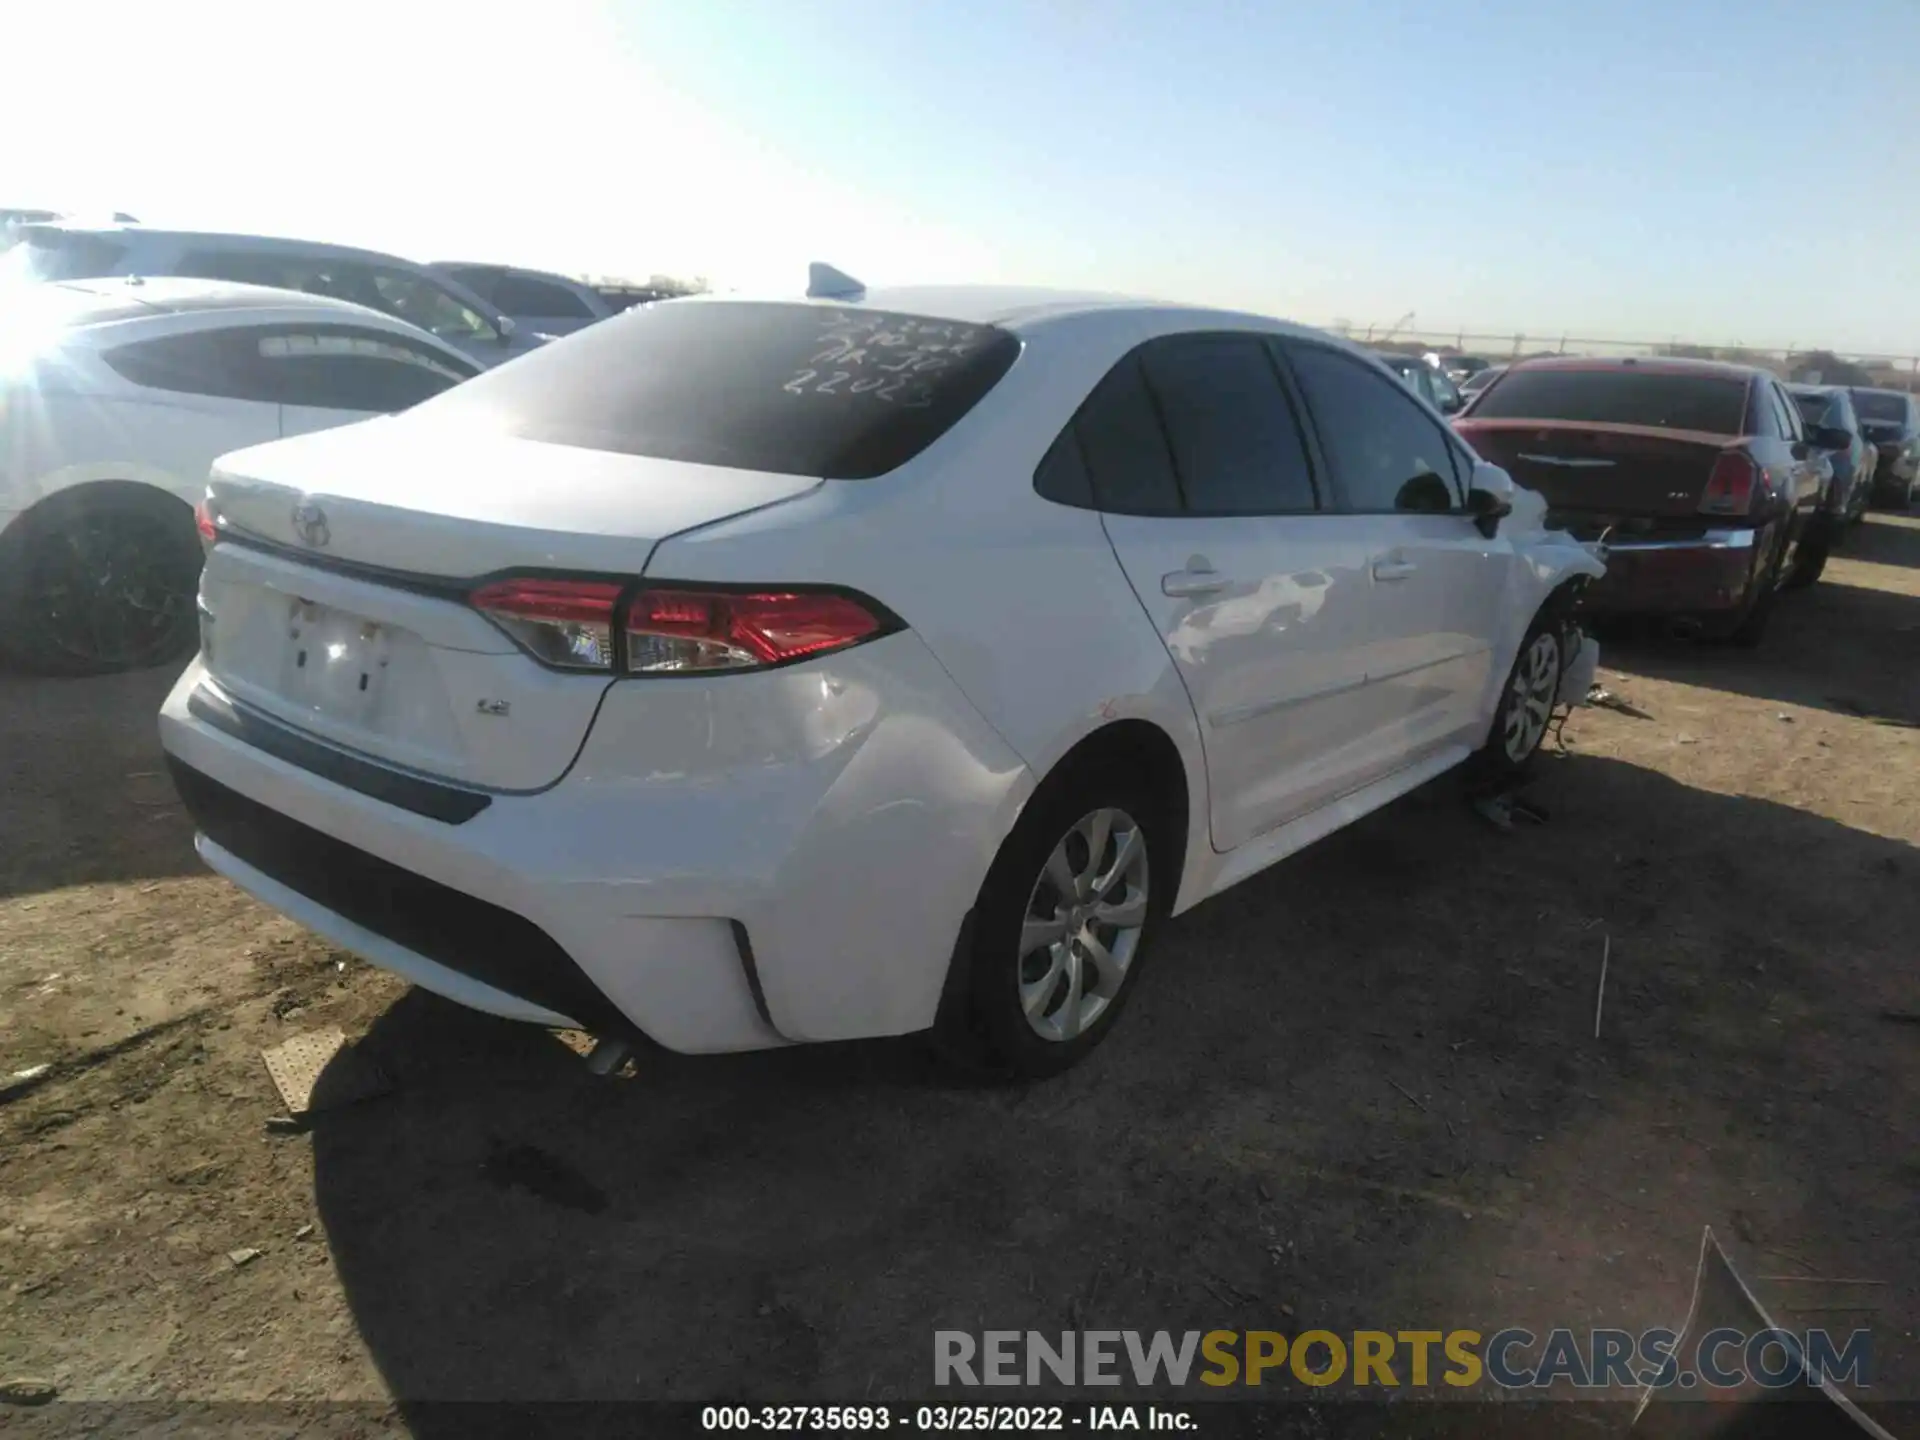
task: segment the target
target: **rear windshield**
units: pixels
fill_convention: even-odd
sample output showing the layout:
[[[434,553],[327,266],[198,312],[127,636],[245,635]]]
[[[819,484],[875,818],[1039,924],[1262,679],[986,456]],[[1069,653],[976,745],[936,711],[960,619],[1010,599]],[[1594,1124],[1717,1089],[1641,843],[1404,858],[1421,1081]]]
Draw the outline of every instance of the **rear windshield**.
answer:
[[[526,439],[739,469],[840,479],[872,479],[908,462],[958,422],[1004,375],[1020,351],[1018,339],[997,327],[839,305],[674,301],[638,308],[525,355],[415,409],[424,421],[467,422]]]
[[[1908,420],[1907,397],[1901,394],[1868,390],[1852,390],[1852,394],[1855,404],[1856,412],[1863,420],[1904,424]]]
[[[125,247],[118,242],[96,235],[56,233],[52,235],[28,235],[0,258],[0,280],[54,281],[97,278],[111,274]]]
[[[1475,405],[1474,418],[1529,418],[1638,425],[1736,435],[1744,432],[1747,381],[1735,377],[1621,370],[1511,370]]]

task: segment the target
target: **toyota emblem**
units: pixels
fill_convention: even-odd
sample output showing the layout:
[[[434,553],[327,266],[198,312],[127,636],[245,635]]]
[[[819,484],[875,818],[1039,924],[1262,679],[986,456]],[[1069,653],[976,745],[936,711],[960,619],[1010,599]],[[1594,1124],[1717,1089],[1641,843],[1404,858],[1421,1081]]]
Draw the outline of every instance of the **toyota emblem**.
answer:
[[[299,539],[310,548],[321,548],[329,543],[331,536],[325,512],[315,503],[303,501],[294,506],[292,513],[292,525]]]

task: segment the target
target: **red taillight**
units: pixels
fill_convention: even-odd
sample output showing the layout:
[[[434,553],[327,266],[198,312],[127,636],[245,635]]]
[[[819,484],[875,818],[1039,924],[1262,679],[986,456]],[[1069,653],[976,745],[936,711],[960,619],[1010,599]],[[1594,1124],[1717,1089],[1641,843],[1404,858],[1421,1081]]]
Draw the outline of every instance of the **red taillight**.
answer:
[[[470,595],[470,602],[543,663],[563,668],[606,671],[614,669],[612,635],[617,602],[625,587],[615,582],[533,578],[514,578],[488,584]]]
[[[780,664],[839,649],[880,634],[887,622],[857,599],[837,592],[804,590],[730,591],[658,588],[641,590],[629,605],[624,618],[626,669],[631,674],[658,674],[747,669]]]
[[[516,577],[487,584],[468,599],[540,662],[562,668],[643,675],[745,670],[781,664],[840,649],[880,634],[897,623],[881,609],[843,592],[807,589],[724,590],[681,587],[637,588],[615,581]],[[623,638],[616,658],[615,615]],[[619,601],[631,590],[633,596],[622,611]]]
[[[209,501],[204,498],[194,507],[194,517],[199,536],[204,546],[210,547],[217,541],[218,535],[217,527],[210,510]]]
[[[1726,451],[1717,458],[1700,501],[1699,510],[1703,513],[1723,515],[1747,515],[1763,475],[1750,456],[1740,451]]]

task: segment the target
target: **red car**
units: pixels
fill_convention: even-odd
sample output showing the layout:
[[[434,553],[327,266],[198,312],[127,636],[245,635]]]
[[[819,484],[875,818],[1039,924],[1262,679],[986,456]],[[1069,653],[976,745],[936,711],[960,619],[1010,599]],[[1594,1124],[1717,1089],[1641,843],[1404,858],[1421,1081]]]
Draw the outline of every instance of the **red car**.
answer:
[[[1776,376],[1755,367],[1668,358],[1553,358],[1516,363],[1479,394],[1454,426],[1480,454],[1547,499],[1550,523],[1586,540],[1606,539],[1608,574],[1588,588],[1583,608],[1593,615],[1661,615],[1696,633],[1744,644],[1758,643],[1780,590],[1817,580],[1834,537],[1821,505],[1831,472],[1820,450],[1845,445],[1848,437],[1808,425]]]

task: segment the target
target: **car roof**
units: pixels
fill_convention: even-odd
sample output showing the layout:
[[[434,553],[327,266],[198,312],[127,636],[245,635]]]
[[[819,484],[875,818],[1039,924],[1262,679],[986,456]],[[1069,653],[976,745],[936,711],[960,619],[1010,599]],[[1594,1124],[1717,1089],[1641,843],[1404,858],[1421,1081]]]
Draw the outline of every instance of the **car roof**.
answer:
[[[581,287],[581,282],[565,274],[499,262],[489,262],[454,260],[430,262],[428,268],[461,271],[485,271],[499,276],[514,275],[561,283],[572,286]]]
[[[1054,288],[993,285],[945,285],[874,288],[852,298],[808,300],[785,294],[696,295],[670,303],[724,303],[747,301],[864,307],[963,323],[991,325],[1018,333],[1063,320],[1093,316],[1182,322],[1168,325],[1168,329],[1251,326],[1278,333],[1326,339],[1323,333],[1267,315],[1115,294]]]
[[[1519,361],[1508,367],[1515,370],[1613,371],[1696,376],[1748,380],[1761,376],[1772,376],[1772,372],[1761,367],[1727,362],[1668,356],[1588,357],[1567,356],[1539,358]]]
[[[128,277],[46,282],[23,287],[5,298],[5,305],[31,304],[43,321],[77,328],[147,315],[262,310],[284,314],[303,311],[339,319],[366,322],[370,317],[386,330],[400,324],[391,317],[359,305],[327,296],[234,282],[176,277]]]
[[[1856,394],[1868,394],[1894,396],[1904,399],[1912,398],[1909,392],[1869,386],[1852,386],[1847,388]]]
[[[377,259],[411,266],[416,263],[388,253],[356,247],[289,237],[255,235],[233,232],[185,230],[130,223],[88,223],[55,220],[21,227],[19,234],[30,239],[37,234],[78,234],[130,241],[140,239],[159,239],[230,245],[266,253],[281,252],[286,253],[323,254],[345,258]]]

